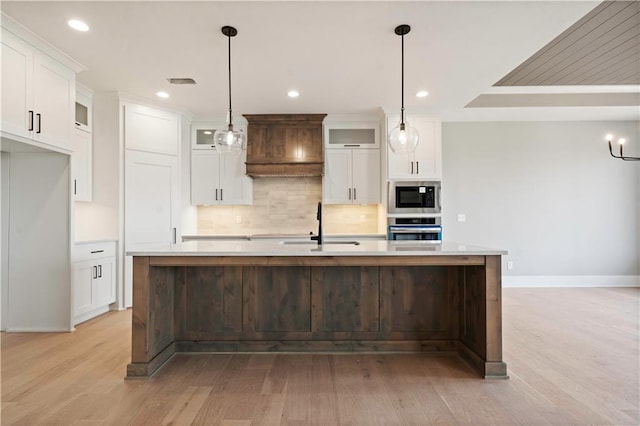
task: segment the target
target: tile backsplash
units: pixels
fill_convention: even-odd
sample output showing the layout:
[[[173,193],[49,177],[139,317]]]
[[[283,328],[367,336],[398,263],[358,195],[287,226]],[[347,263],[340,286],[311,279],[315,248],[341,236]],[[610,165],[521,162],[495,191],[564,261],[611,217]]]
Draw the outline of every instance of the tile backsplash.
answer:
[[[254,178],[253,187],[253,206],[198,206],[198,234],[244,235],[249,234],[307,234],[312,231],[316,234],[318,225],[316,218],[317,204],[322,198],[322,181],[321,177],[279,178]],[[381,205],[323,205],[323,226],[325,234],[376,234],[385,232],[383,223],[386,218]]]

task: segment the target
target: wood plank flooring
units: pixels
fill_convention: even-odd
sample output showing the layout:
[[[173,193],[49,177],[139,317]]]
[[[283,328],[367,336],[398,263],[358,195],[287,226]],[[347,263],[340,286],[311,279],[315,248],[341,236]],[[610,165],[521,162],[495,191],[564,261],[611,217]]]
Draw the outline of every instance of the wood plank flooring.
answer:
[[[588,424],[639,425],[639,309],[640,289],[632,288],[503,289],[503,337],[504,359],[508,365],[509,380],[483,380],[455,354],[179,354],[151,380],[123,380],[130,355],[131,311],[110,313],[78,326],[74,333],[54,334],[1,333],[1,425],[409,425],[454,424],[481,425],[584,425]]]

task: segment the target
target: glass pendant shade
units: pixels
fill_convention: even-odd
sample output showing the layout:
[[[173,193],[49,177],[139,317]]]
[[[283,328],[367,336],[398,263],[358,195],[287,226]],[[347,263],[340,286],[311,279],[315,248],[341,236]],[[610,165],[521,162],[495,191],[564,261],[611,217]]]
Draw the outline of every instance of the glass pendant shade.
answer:
[[[243,132],[233,130],[233,126],[229,126],[229,128],[224,130],[216,130],[214,134],[214,141],[217,151],[223,154],[229,153],[232,154],[239,154],[243,149],[245,142],[245,136]]]
[[[419,141],[419,135],[417,129],[401,122],[389,132],[388,142],[391,149],[395,154],[408,154],[414,152]]]

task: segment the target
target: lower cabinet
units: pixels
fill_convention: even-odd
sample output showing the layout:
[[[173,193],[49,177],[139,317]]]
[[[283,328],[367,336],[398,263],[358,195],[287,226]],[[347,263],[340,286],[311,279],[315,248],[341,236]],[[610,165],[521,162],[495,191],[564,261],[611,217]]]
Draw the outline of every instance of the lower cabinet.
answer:
[[[115,269],[116,265],[115,248],[115,241],[102,242],[78,243],[73,250],[73,263],[72,274],[74,318],[74,325],[87,320],[108,311],[110,304],[116,302],[116,290]]]

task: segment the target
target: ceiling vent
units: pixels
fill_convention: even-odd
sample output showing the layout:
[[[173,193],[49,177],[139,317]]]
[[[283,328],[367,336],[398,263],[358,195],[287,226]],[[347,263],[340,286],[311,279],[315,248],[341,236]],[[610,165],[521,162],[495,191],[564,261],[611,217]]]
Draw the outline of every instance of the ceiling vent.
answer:
[[[168,82],[172,84],[182,85],[183,84],[196,84],[196,82],[194,79],[190,78],[167,78]]]

